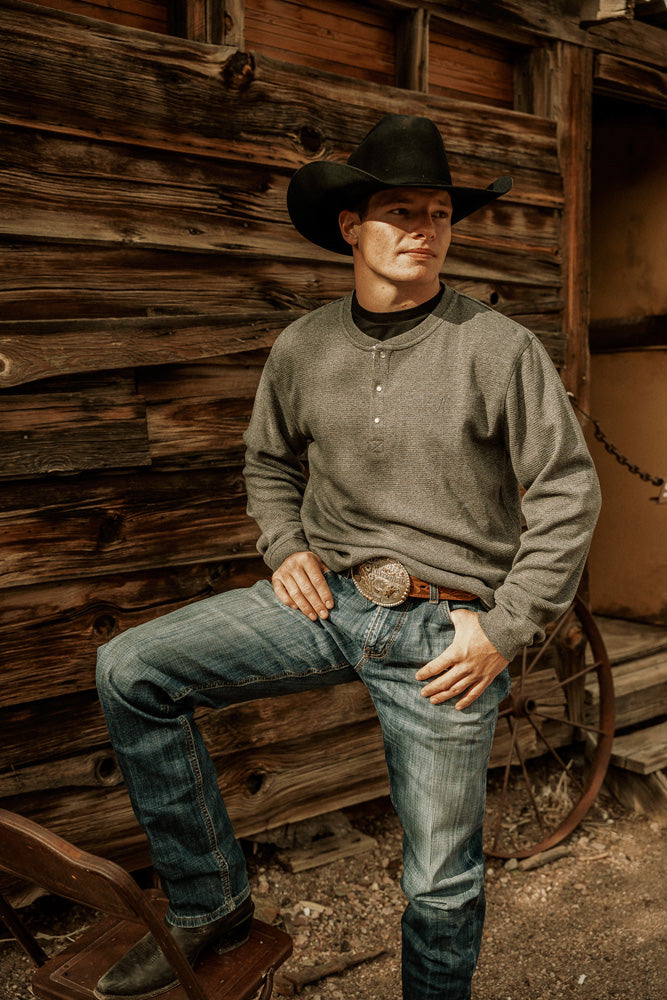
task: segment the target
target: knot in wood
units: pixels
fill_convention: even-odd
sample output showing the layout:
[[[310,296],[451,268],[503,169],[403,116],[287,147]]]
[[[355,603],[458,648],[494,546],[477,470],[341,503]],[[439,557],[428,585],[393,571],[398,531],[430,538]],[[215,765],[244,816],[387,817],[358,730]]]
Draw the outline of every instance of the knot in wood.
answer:
[[[254,79],[255,66],[253,56],[249,53],[235,52],[225,64],[222,70],[222,80],[223,84],[227,89],[241,91],[247,89]]]
[[[266,776],[264,772],[259,771],[253,772],[246,777],[246,787],[251,795],[255,795],[259,793],[264,784]]]
[[[104,754],[96,759],[94,769],[96,778],[99,784],[105,786],[114,786],[122,783],[122,775],[120,769],[114,756],[110,754]]]
[[[299,132],[299,141],[303,149],[310,154],[317,154],[322,148],[324,141],[320,132],[316,129],[308,125],[303,125]]]
[[[101,614],[96,616],[93,622],[93,630],[97,637],[108,639],[118,631],[118,621],[110,614]]]
[[[97,541],[98,547],[104,546],[118,540],[121,534],[124,519],[122,514],[113,512],[105,515],[101,521],[98,530]]]

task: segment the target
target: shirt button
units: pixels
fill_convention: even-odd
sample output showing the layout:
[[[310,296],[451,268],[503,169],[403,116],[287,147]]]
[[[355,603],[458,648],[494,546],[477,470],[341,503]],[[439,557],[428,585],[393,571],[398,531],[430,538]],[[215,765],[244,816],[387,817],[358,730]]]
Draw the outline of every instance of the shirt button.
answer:
[[[374,419],[374,423],[377,424],[381,423],[380,422],[380,418],[379,417],[375,417]]]
[[[381,351],[380,350],[379,355],[381,358],[385,358],[386,357],[386,353],[385,351]]]
[[[382,392],[382,385],[378,385],[380,384],[376,385],[376,391],[380,392],[381,390]]]

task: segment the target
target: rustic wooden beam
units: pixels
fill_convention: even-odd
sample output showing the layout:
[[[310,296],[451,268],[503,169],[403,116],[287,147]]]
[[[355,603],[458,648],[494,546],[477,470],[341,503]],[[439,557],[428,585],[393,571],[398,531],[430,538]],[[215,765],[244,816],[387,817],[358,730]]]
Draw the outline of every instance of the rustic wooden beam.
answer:
[[[417,8],[402,15],[396,22],[396,86],[424,93],[428,92],[429,68],[429,28],[430,12],[422,8]]]
[[[530,4],[519,0],[488,0],[484,4],[474,3],[463,3],[459,0],[380,0],[384,6],[406,10],[423,9],[435,17],[441,18],[464,27],[469,27],[519,43],[532,44],[546,37],[575,40],[579,33],[579,21],[578,12],[571,3],[565,10],[562,4],[547,0],[534,0]]]
[[[521,110],[533,109],[536,114],[551,117],[557,124],[558,145],[564,192],[561,247],[563,268],[564,330],[567,342],[565,366],[562,375],[567,389],[575,394],[581,405],[586,406],[589,394],[590,362],[588,339],[590,279],[590,153],[592,126],[593,54],[589,49],[558,42],[552,45],[541,47],[532,52],[521,76],[522,92],[519,96]]]
[[[652,66],[647,66],[637,62],[618,58],[606,53],[599,53],[595,60],[594,83],[596,93],[601,93],[624,100],[632,100],[662,108],[667,107],[667,70]]]
[[[234,47],[242,51],[244,44],[244,0],[169,0],[169,25],[171,33],[193,41]]]
[[[263,324],[286,323],[302,313],[348,293],[352,284],[350,259],[340,256],[313,268],[312,263],[266,257],[259,270],[255,261],[243,255],[194,253],[123,245],[78,245],[73,242],[46,243],[39,239],[16,242],[10,239],[0,243],[3,267],[0,271],[0,315],[3,321],[54,321],[51,328],[36,326],[35,331],[53,334],[69,329],[57,324],[83,320],[112,324],[117,319],[151,319],[176,325],[170,332],[168,325],[163,329],[162,349],[167,351],[166,362],[171,360],[167,347],[187,322],[224,329],[234,323],[242,330],[256,322],[259,337]],[[235,348],[231,332],[225,349],[220,342],[220,353],[245,349],[242,333]],[[206,357],[206,331],[202,329],[198,338],[202,346],[201,357]],[[116,331],[120,337],[131,337],[120,325]],[[93,331],[92,341],[102,334],[100,326]],[[27,331],[29,327],[15,328],[16,336]],[[59,353],[53,355],[57,374]],[[128,365],[143,363],[130,357]],[[154,363],[159,363],[160,355],[156,350]]]
[[[121,478],[89,475],[79,477],[75,485],[65,479],[32,482],[27,504],[25,484],[0,484],[0,533],[4,541],[0,551],[0,588],[121,572],[181,565],[235,558],[241,554],[254,555],[258,529],[245,512],[244,486],[238,467],[170,473],[125,475]]]
[[[248,587],[271,572],[256,553],[245,557],[134,572],[127,569],[117,574],[3,589],[0,611],[0,662],[12,665],[4,674],[0,698],[0,730],[4,734],[0,751],[0,770],[15,761],[27,732],[31,734],[29,746],[24,749],[23,763],[52,757],[60,745],[57,733],[72,725],[65,706],[71,697],[76,727],[61,742],[76,751],[100,740],[96,723],[84,724],[87,708],[75,698],[80,692],[94,691],[95,656],[98,646],[122,631],[190,603],[236,587]],[[49,700],[48,722],[24,704],[29,697],[33,703]],[[64,699],[61,712],[56,697]]]
[[[270,347],[281,330],[302,312],[282,312],[274,316],[231,317],[223,313],[213,316],[169,316],[148,319],[140,317],[81,320],[35,320],[0,323],[0,386],[14,386],[47,377],[71,373],[168,364],[229,355],[258,348]]]
[[[663,347],[667,347],[667,314],[632,318],[596,320],[590,323],[590,342],[592,351],[602,353],[621,350],[643,350]]]
[[[623,20],[592,26],[587,29],[581,43],[594,51],[604,52],[617,58],[630,60],[646,66],[654,66],[663,71],[667,63],[667,32],[652,25],[635,20],[630,22]]]
[[[0,479],[32,478],[53,473],[68,473],[97,469],[139,467],[151,464],[145,402],[136,392],[133,378],[105,379],[103,383],[79,392],[45,392],[29,394],[13,394],[0,397]]]
[[[45,27],[17,0],[0,7],[0,29],[4,72],[0,80],[0,121],[52,131],[64,140],[68,134],[97,143],[130,143],[134,148],[168,150],[174,154],[213,156],[229,164],[263,164],[265,174],[257,182],[269,183],[268,194],[277,197],[271,183],[278,174],[286,176],[314,155],[349,154],[382,114],[394,111],[427,115],[447,127],[448,147],[475,173],[504,166],[525,170],[527,175],[537,169],[558,174],[552,123],[495,108],[476,107],[474,115],[460,102],[414,94],[350,78],[333,90],[328,76],[256,55],[254,70],[239,83],[230,60],[233,50],[169,39],[137,38],[131,33],[110,39],[97,23],[88,31],[74,30],[66,16],[47,11],[50,46],[43,45]],[[189,175],[195,188],[201,178],[196,172]],[[102,146],[94,146],[98,155],[108,155]],[[22,87],[17,89],[11,81],[21,77]],[[525,197],[532,197],[529,183]],[[26,74],[26,64],[35,70]]]

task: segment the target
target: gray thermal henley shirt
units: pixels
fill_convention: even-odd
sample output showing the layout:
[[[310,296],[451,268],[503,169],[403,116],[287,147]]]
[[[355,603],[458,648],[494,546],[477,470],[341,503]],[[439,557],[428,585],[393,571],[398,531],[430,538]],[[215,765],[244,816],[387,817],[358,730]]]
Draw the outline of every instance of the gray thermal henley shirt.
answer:
[[[351,317],[351,296],[332,302],[295,321],[278,337],[265,366],[245,440],[248,512],[260,526],[259,550],[274,571],[290,554],[310,549],[331,569],[340,572],[373,556],[392,556],[423,581],[476,593],[486,605],[479,622],[496,649],[510,660],[523,645],[543,638],[545,626],[569,606],[580,578],[601,503],[598,482],[584,438],[556,369],[538,339],[521,325],[447,286],[440,302],[426,320],[407,332],[380,343],[360,331]]]

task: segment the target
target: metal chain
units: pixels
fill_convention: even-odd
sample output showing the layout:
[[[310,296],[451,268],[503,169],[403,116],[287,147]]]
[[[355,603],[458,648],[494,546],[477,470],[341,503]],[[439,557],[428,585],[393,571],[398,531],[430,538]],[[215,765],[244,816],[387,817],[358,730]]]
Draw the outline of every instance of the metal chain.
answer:
[[[612,442],[608,439],[597,420],[583,410],[578,404],[573,394],[568,392],[572,405],[594,426],[594,435],[595,439],[601,442],[608,453],[612,455],[620,465],[624,466],[631,473],[638,476],[642,481],[649,482],[656,486],[661,486],[665,483],[665,479],[657,476],[653,476],[649,473],[640,469],[637,465],[633,464],[622,454],[618,450]]]

